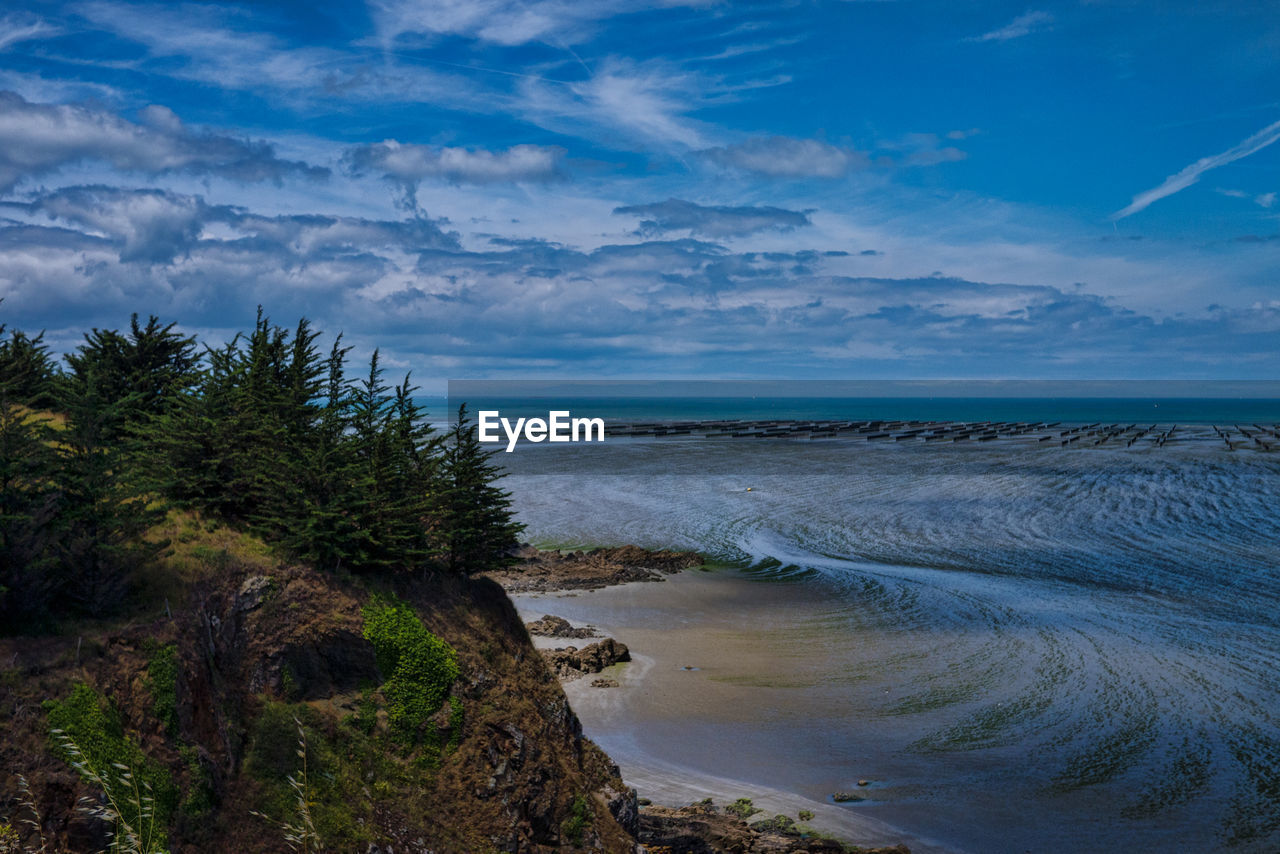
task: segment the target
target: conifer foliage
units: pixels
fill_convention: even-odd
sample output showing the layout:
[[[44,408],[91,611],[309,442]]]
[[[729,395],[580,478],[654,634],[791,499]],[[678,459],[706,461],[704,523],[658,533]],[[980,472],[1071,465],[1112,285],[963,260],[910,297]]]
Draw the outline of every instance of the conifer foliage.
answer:
[[[59,371],[42,340],[0,328],[0,618],[14,630],[42,615],[106,613],[124,598],[132,573],[167,547],[142,536],[163,514],[166,501],[256,532],[292,558],[325,569],[372,573],[403,571],[474,572],[504,563],[521,528],[513,522],[508,494],[495,484],[502,474],[479,444],[464,408],[446,437],[436,435],[416,400],[409,376],[396,386],[388,382],[377,350],[357,380],[348,377],[348,348],[339,335],[325,352],[318,333],[305,318],[292,328],[277,327],[260,309],[252,329],[221,346],[205,348],[151,316],[144,324],[134,315],[126,332],[94,329]]]
[[[491,459],[493,452],[485,450],[480,444],[475,426],[467,413],[466,405],[462,403],[450,433],[450,439],[443,459],[442,520],[448,539],[447,556],[450,569],[455,572],[496,567],[509,562],[522,527],[512,521],[509,495],[495,484],[505,474]]]

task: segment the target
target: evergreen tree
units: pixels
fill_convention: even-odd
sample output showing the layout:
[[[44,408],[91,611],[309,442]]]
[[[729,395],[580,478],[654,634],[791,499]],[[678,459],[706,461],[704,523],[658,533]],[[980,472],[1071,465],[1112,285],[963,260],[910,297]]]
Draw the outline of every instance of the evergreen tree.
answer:
[[[54,381],[57,374],[53,361],[43,340],[44,333],[31,337],[19,330],[14,330],[5,338],[6,327],[0,323],[0,384],[4,387],[6,400],[33,409],[51,409],[55,404]]]
[[[98,617],[111,611],[124,599],[133,571],[159,554],[168,543],[147,543],[141,536],[164,515],[162,510],[152,509],[136,483],[124,475],[124,447],[111,437],[124,417],[121,410],[134,402],[132,394],[122,401],[108,399],[99,389],[93,372],[85,374],[78,385],[79,393],[66,396],[67,427],[57,437],[59,464],[53,478],[57,493],[57,517],[54,523],[53,551],[64,581],[60,586],[61,599],[78,610]]]
[[[358,522],[350,507],[360,499],[352,487],[354,463],[349,452],[348,439],[350,392],[345,376],[346,356],[350,349],[342,346],[342,335],[337,335],[326,362],[327,379],[317,419],[308,435],[298,446],[297,475],[289,498],[293,508],[293,521],[279,520],[278,542],[289,553],[320,568],[337,569],[351,565],[354,556],[348,543],[356,536]]]
[[[512,520],[510,495],[495,483],[506,474],[491,459],[493,452],[483,449],[463,403],[453,426],[443,459],[440,490],[440,525],[448,568],[455,573],[476,573],[509,563],[523,527]]]
[[[96,395],[106,400],[120,403],[114,424],[104,426],[108,438],[114,437],[117,431],[142,428],[149,419],[161,415],[197,381],[198,358],[194,338],[174,333],[174,323],[163,326],[155,316],[150,317],[145,326],[139,326],[138,317],[135,313],[130,320],[130,332],[126,335],[114,330],[95,330],[85,335],[85,343],[66,358],[69,370],[65,380],[67,394],[84,395],[91,376]]]
[[[0,624],[12,630],[39,622],[47,612],[57,593],[61,580],[51,546],[58,502],[52,482],[57,463],[48,424],[9,398],[9,389],[18,384],[11,381],[0,383]]]

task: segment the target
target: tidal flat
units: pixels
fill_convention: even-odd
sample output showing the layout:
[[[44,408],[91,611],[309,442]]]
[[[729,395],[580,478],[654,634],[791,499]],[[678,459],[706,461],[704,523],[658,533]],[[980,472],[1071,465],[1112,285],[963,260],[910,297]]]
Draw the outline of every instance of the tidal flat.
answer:
[[[1230,452],[1199,446],[1084,451],[1034,448],[825,445],[804,452],[822,455],[823,474],[758,474],[774,443],[716,444],[717,471],[697,464],[698,445],[676,443],[658,472],[592,477],[517,475],[508,480],[531,534],[563,545],[622,543],[698,550],[723,564],[713,572],[689,570],[666,581],[516,600],[530,620],[547,613],[595,625],[630,646],[634,660],[615,669],[619,688],[568,687],[588,733],[638,779],[711,778],[792,794],[900,830],[908,843],[971,851],[1090,850],[1103,842],[1136,851],[1180,849],[1271,851],[1280,839],[1280,742],[1275,738],[1280,691],[1272,678],[1279,653],[1280,463],[1272,454]],[[725,471],[723,461],[742,447],[742,474]],[[835,806],[830,795],[850,789],[866,799]]]

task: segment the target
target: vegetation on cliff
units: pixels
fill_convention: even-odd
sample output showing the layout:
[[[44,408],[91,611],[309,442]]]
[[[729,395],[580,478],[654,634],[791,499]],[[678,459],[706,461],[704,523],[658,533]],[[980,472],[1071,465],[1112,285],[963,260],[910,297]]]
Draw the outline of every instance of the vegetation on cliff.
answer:
[[[579,846],[630,851],[635,837],[613,817],[634,815],[634,800],[607,759],[588,741],[502,590],[478,573],[507,563],[519,529],[463,411],[448,435],[435,434],[415,401],[410,380],[389,387],[376,352],[358,381],[347,378],[347,349],[338,338],[323,354],[307,321],[285,330],[259,315],[252,330],[219,347],[205,347],[152,318],[121,331],[93,330],[62,366],[50,357],[43,338],[0,328],[0,637],[0,744],[0,838],[14,850],[285,851],[300,844],[307,850],[537,851]]]
[[[144,324],[134,317],[127,332],[94,329],[60,367],[50,356],[42,338],[0,328],[0,623],[11,632],[46,627],[65,617],[109,615],[122,604],[137,573],[169,545],[143,536],[163,518],[165,506],[185,508],[260,537],[283,556],[320,569],[368,574],[442,571],[471,574],[504,564],[521,528],[513,523],[506,493],[494,484],[500,474],[478,443],[464,410],[448,436],[436,435],[417,402],[409,376],[393,388],[385,382],[377,350],[360,380],[347,377],[348,352],[339,334],[325,355],[318,346],[320,335],[304,318],[291,330],[276,325],[260,312],[252,329],[221,346],[204,348],[153,317]]]

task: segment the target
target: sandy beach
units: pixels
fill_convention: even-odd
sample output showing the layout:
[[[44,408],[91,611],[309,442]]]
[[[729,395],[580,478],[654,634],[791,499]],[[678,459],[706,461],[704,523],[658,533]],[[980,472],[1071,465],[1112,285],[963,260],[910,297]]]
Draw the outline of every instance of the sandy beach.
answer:
[[[813,688],[825,666],[821,627],[797,631],[814,606],[802,585],[764,584],[737,570],[691,570],[670,577],[663,583],[629,583],[596,590],[515,594],[512,598],[526,622],[550,614],[566,618],[576,626],[588,625],[630,647],[632,661],[612,666],[601,675],[618,681],[618,687],[595,688],[590,677],[567,682],[564,688],[587,733],[619,763],[625,780],[657,805],[680,806],[710,797],[721,806],[746,796],[768,816],[781,813],[794,818],[802,809],[814,813],[810,826],[859,845],[888,845],[904,842],[916,853],[959,850],[922,838],[869,813],[868,806],[895,797],[892,770],[867,764],[842,776],[825,767],[809,774],[797,763],[780,763],[775,750],[758,750],[752,741],[780,736],[798,689]],[[587,645],[593,640],[534,636],[541,648]],[[846,790],[866,799],[860,803],[835,804],[829,795]]]

